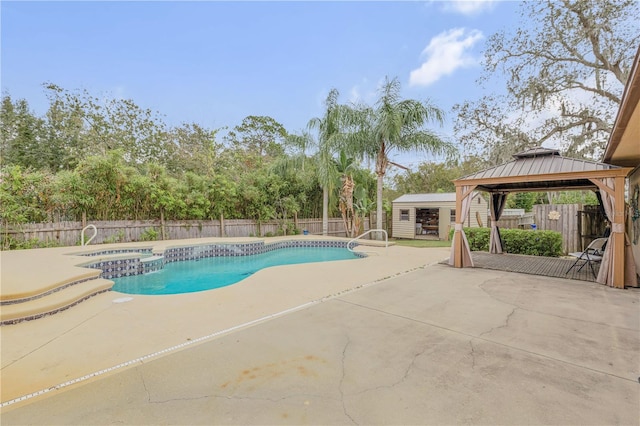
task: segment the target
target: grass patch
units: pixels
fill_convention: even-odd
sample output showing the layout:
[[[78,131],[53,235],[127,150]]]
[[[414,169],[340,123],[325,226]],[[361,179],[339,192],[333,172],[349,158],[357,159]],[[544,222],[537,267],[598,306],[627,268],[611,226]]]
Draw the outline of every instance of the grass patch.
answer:
[[[429,240],[410,240],[400,239],[398,240],[393,240],[397,246],[401,246],[421,248],[442,247],[451,247],[451,241]]]

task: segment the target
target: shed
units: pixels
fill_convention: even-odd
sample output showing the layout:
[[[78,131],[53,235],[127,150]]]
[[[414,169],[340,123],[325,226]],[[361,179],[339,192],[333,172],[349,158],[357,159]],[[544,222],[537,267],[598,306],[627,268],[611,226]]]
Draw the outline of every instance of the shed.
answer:
[[[449,231],[455,222],[456,193],[428,193],[426,194],[406,194],[392,201],[392,237],[397,238],[420,239],[432,239],[449,240]],[[488,203],[477,191],[473,196],[470,214],[464,226],[477,227],[486,226],[487,222]]]

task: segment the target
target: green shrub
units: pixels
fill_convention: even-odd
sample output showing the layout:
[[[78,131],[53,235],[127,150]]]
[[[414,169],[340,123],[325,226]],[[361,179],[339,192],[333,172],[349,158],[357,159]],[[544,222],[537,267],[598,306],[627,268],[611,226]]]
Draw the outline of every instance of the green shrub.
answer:
[[[469,242],[470,248],[473,251],[489,251],[490,237],[490,228],[465,228],[465,233]]]
[[[59,242],[50,240],[42,241],[37,238],[33,238],[25,240],[17,239],[10,236],[6,238],[3,234],[1,240],[1,245],[3,250],[16,250],[29,249],[42,248],[59,247],[61,246]]]
[[[504,250],[508,253],[553,257],[559,257],[562,253],[562,237],[561,233],[554,231],[536,231],[513,229],[500,230],[504,244]]]
[[[559,257],[562,253],[562,237],[561,233],[554,231],[540,231],[513,229],[501,229],[500,232],[502,239],[504,252],[514,254],[519,254],[552,257]],[[471,251],[489,251],[490,233],[490,228],[464,228]],[[449,237],[453,238],[454,231],[452,230]]]
[[[104,239],[103,243],[106,244],[122,242],[124,240],[125,234],[123,230],[120,230],[114,234],[112,234]]]
[[[146,228],[142,234],[140,236],[140,240],[143,241],[154,241],[158,239],[158,232],[156,229],[152,227],[153,228]]]

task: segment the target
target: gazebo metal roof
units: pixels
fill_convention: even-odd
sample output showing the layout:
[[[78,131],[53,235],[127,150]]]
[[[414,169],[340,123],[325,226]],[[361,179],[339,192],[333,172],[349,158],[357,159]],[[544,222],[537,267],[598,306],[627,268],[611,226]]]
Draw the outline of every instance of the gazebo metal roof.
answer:
[[[561,156],[558,150],[540,147],[536,147],[513,155],[514,160],[458,179],[454,181],[457,185],[462,184],[466,185],[471,184],[475,185],[477,190],[492,192],[529,191],[568,190],[593,189],[598,187],[588,178],[599,177],[605,177],[618,174],[620,167],[607,164]]]

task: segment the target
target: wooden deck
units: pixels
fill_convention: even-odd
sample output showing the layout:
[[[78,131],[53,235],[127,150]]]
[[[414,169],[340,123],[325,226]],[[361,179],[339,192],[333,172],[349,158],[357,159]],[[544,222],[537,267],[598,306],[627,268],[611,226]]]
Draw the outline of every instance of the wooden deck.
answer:
[[[510,254],[491,254],[487,252],[471,252],[475,267],[489,269],[506,271],[553,277],[579,280],[592,282],[596,281],[588,265],[584,266],[578,273],[582,261],[567,274],[567,271],[575,261],[575,258],[558,258]],[[600,264],[596,263],[593,267],[597,275]]]

